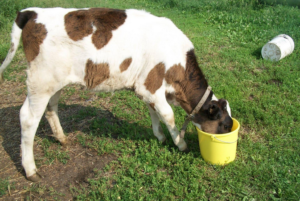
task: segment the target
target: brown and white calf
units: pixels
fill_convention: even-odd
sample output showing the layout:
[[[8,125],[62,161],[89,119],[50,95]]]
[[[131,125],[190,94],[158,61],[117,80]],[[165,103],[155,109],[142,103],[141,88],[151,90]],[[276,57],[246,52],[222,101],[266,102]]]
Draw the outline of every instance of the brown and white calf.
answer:
[[[118,10],[102,8],[78,9],[50,8],[28,8],[19,12],[13,26],[11,37],[11,47],[5,60],[0,68],[0,76],[2,80],[2,73],[11,61],[17,49],[21,35],[26,58],[28,62],[27,79],[28,95],[20,111],[21,133],[22,164],[29,180],[35,181],[39,178],[34,160],[33,149],[34,136],[41,118],[44,112],[56,139],[65,144],[67,140],[59,121],[58,114],[58,101],[62,88],[71,83],[78,83],[91,90],[100,91],[112,91],[122,89],[132,89],[148,105],[151,117],[154,135],[162,142],[166,140],[159,123],[160,119],[166,124],[175,144],[182,151],[188,149],[184,139],[180,138],[178,130],[175,125],[174,114],[169,103],[180,105],[189,115],[196,106],[208,88],[208,84],[198,65],[191,41],[167,18],[154,16],[146,12],[132,9],[126,10]],[[193,121],[194,125],[207,132],[214,133],[224,133],[231,131],[232,123],[229,106],[226,100],[222,99],[218,100],[211,91],[203,106],[195,115]]]

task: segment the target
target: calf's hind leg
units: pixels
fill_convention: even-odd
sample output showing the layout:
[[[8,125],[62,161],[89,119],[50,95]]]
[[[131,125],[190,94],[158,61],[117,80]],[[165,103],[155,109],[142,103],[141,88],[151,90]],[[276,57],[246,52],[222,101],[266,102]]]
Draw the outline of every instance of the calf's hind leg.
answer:
[[[42,95],[38,95],[36,94],[32,95],[29,93],[22,107],[20,112],[21,134],[21,139],[22,161],[22,165],[24,168],[26,173],[27,179],[35,182],[36,181],[40,180],[40,176],[37,173],[37,169],[35,164],[33,151],[34,137],[41,118],[50,99],[50,95],[46,94]]]
[[[58,103],[61,92],[61,90],[59,90],[51,97],[48,104],[46,108],[45,116],[49,123],[53,133],[53,135],[63,146],[67,145],[67,141],[66,137],[63,132],[63,130],[60,123],[58,115]]]
[[[150,114],[152,122],[152,127],[154,135],[157,137],[160,142],[165,142],[166,138],[161,127],[159,118],[157,114],[154,110],[154,108],[152,108],[148,103],[147,105],[149,109]]]

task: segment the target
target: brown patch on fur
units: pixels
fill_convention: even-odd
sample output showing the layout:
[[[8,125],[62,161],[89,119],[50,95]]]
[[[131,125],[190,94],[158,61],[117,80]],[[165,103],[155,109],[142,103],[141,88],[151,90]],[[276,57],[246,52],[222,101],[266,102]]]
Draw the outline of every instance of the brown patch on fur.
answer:
[[[183,82],[185,79],[185,71],[183,67],[180,64],[174,65],[166,72],[166,74],[165,78],[168,84],[177,83]]]
[[[126,59],[121,63],[120,67],[119,67],[121,72],[126,71],[130,65],[132,61],[132,58],[128,58]]]
[[[153,103],[151,103],[149,104],[151,108],[155,111],[156,111],[155,108],[155,104]]]
[[[187,113],[191,113],[196,106],[199,102],[205,92],[208,85],[206,80],[197,62],[196,57],[193,50],[191,50],[187,53],[186,70],[180,64],[176,64],[169,69],[166,73],[165,79],[167,83],[172,85],[174,87],[176,100]],[[210,96],[212,96],[212,92]]]
[[[37,18],[37,14],[33,12],[25,12],[23,13],[19,13],[18,18],[22,18],[24,20],[19,20],[19,23],[21,27],[23,27],[22,35],[23,45],[26,57],[28,62],[30,62],[34,60],[38,55],[40,50],[40,46],[43,42],[46,37],[47,33],[47,31],[44,25],[40,23],[36,23],[35,20]],[[27,20],[26,22],[24,21]]]
[[[175,98],[177,102],[179,102],[182,107],[187,111],[191,111],[192,109],[191,105],[189,104],[187,96],[185,93],[183,86],[187,81],[185,75],[185,71],[183,67],[179,64],[176,64],[170,68],[166,73],[165,79],[167,83],[172,85],[174,87],[175,91]],[[168,94],[166,98],[171,100],[174,99],[174,95],[170,94]]]
[[[19,28],[22,29],[23,29],[29,20],[36,19],[38,14],[33,11],[25,11],[23,12],[18,12],[18,13],[17,17],[15,21]]]
[[[91,17],[88,12],[87,10],[77,10],[79,11],[74,11],[69,13],[65,15],[64,20],[65,18],[65,28],[68,35],[72,40],[76,41],[80,40],[89,35],[93,33],[93,30]]]
[[[96,86],[100,84],[104,81],[109,78],[110,72],[109,68],[109,64],[107,63],[94,64],[91,60],[88,60],[86,66],[85,72],[86,74],[84,78],[87,87],[91,89],[95,88]]]
[[[220,121],[205,121],[201,124],[201,128],[204,132],[212,134],[218,134],[217,130],[219,122]]]
[[[170,93],[165,92],[166,99],[172,101],[174,98],[175,100],[175,95]]]
[[[71,12],[65,15],[65,28],[67,33],[72,40],[76,41],[80,40],[89,35],[92,34],[92,41],[96,48],[100,49],[105,46],[109,42],[112,37],[112,31],[115,30],[124,23],[127,16],[124,10],[111,9],[103,8],[92,8],[88,10],[80,10]],[[93,27],[94,26],[96,27],[96,31],[93,33]]]
[[[92,39],[93,42],[97,48],[98,49],[99,49],[105,46],[109,41],[112,37],[112,31],[115,30],[124,23],[127,16],[124,10],[107,9],[99,8],[94,8],[90,10],[94,18],[93,22],[97,28],[96,32],[93,34]]]
[[[165,65],[163,63],[159,63],[150,71],[146,79],[144,84],[147,90],[151,92],[153,95],[156,91],[156,90],[160,88],[162,84],[165,72]]]

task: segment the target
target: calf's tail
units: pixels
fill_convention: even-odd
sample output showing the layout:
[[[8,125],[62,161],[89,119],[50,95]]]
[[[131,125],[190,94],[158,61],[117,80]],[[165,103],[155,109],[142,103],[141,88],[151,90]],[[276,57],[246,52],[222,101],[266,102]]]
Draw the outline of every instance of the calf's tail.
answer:
[[[22,31],[22,29],[14,22],[11,34],[11,43],[9,51],[5,59],[0,67],[0,83],[4,82],[3,81],[3,73],[7,66],[9,65],[13,58],[17,50],[19,43]]]

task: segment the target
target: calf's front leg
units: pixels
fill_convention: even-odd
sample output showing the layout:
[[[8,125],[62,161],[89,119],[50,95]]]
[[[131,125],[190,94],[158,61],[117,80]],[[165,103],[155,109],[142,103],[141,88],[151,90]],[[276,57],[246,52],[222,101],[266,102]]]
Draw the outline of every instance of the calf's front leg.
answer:
[[[41,118],[45,110],[47,104],[51,96],[45,95],[31,95],[29,93],[22,107],[20,112],[21,130],[21,139],[22,161],[22,165],[25,170],[27,179],[35,182],[36,181],[40,180],[40,176],[37,173],[37,169],[35,164],[33,151],[34,137]]]

